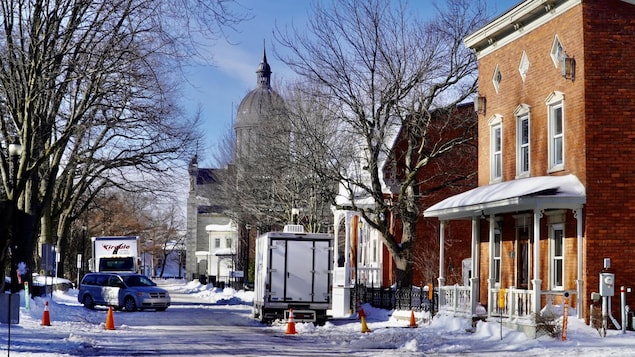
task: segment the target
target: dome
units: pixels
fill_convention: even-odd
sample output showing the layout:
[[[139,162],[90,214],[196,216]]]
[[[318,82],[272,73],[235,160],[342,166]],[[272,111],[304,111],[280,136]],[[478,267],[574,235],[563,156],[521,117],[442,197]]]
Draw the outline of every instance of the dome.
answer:
[[[284,110],[284,101],[281,96],[272,89],[270,84],[271,70],[266,58],[266,51],[263,50],[263,58],[258,67],[257,74],[257,87],[251,91],[243,98],[238,107],[236,119],[234,127],[238,129],[242,127],[246,127],[258,125],[262,120],[280,113]]]
[[[242,100],[238,107],[235,125],[236,128],[258,125],[261,121],[278,113],[284,108],[284,102],[281,96],[271,89],[258,88],[249,92]]]

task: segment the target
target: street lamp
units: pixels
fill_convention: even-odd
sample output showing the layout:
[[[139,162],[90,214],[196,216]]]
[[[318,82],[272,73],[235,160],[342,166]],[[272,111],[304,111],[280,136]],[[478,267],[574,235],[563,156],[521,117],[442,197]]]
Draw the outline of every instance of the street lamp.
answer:
[[[250,257],[250,240],[251,224],[246,224],[245,227],[247,231],[246,249],[245,260],[243,268],[244,269],[243,274],[243,284],[247,284],[249,283],[248,278],[249,267]]]
[[[86,236],[87,228],[86,224],[82,224],[82,257],[80,270],[82,275],[86,274],[85,273],[85,265],[86,257],[85,252],[86,240]]]
[[[11,214],[12,218],[11,227],[11,292],[16,294],[19,290],[18,273],[16,269],[17,267],[17,257],[19,249],[17,244],[18,240],[17,207],[17,178],[19,161],[22,151],[22,147],[20,144],[10,143],[8,149],[11,162],[11,183],[12,187],[11,202]]]

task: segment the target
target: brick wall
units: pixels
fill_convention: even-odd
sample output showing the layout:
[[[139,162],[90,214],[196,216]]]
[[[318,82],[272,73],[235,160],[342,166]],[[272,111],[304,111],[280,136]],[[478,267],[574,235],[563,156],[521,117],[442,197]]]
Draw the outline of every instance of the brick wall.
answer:
[[[584,209],[584,307],[586,316],[590,293],[598,290],[598,276],[605,258],[611,258],[618,293],[620,285],[635,287],[635,118],[635,6],[619,0],[583,0],[581,4],[510,43],[479,59],[479,93],[487,98],[487,112],[479,117],[479,186],[490,184],[490,135],[488,121],[495,113],[503,116],[503,181],[516,178],[516,125],[513,111],[520,103],[531,106],[531,176],[575,174],[586,187],[587,203]],[[564,92],[565,138],[565,165],[562,171],[548,173],[547,143],[548,138],[546,98],[554,91]],[[550,53],[556,34],[562,44],[566,53],[576,60],[575,81],[563,78],[553,62]],[[565,231],[567,243],[566,269],[568,282],[576,278],[576,231],[573,218],[568,211]],[[530,63],[525,82],[521,78],[518,68],[524,50]],[[502,80],[497,94],[492,81],[497,64],[502,74]],[[544,290],[548,269],[546,260],[541,266]],[[481,277],[487,279],[487,259],[483,259]],[[627,304],[635,304],[635,297],[628,296]],[[548,250],[545,243],[541,250],[546,258]],[[542,225],[542,235],[546,238],[546,225]],[[486,244],[480,250],[487,256]],[[613,307],[618,306],[618,299],[614,299]]]

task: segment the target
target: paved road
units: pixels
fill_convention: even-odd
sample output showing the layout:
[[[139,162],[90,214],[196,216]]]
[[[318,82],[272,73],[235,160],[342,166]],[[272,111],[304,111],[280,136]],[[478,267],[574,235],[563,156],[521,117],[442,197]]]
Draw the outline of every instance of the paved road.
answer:
[[[225,306],[202,302],[191,296],[171,292],[173,305],[164,312],[145,311],[132,313],[122,312],[115,312],[115,323],[118,329],[109,333],[100,333],[94,337],[98,342],[89,349],[81,352],[83,356],[252,356],[315,356],[370,355],[367,353],[359,354],[349,348],[320,341],[317,336],[286,335],[283,328],[274,329],[266,327],[247,317],[251,309],[245,307]]]

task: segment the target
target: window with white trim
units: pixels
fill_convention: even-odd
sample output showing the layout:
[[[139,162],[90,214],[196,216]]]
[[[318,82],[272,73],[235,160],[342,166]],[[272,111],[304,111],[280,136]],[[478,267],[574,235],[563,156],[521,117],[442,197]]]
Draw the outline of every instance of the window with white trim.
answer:
[[[554,39],[550,53],[551,58],[556,68],[558,68],[560,61],[562,58],[564,54],[564,49],[557,35],[556,36],[555,34]]]
[[[553,92],[548,98],[546,102],[548,109],[548,154],[549,164],[548,171],[550,172],[562,170],[564,169],[565,140],[564,109],[564,95],[560,92]]]
[[[214,241],[214,248],[220,248],[220,242],[221,242],[220,238],[215,238]]]
[[[551,245],[550,254],[550,281],[551,289],[564,289],[564,253],[565,249],[564,240],[564,224],[553,224],[550,229],[550,247]]]
[[[525,104],[521,104],[516,109],[514,113],[516,118],[516,135],[517,139],[516,148],[516,172],[517,178],[529,176],[530,164],[530,117],[529,113],[530,107]]]
[[[528,57],[525,51],[524,50],[519,64],[519,68],[518,69],[520,74],[523,81],[524,82],[530,65]]]
[[[493,274],[494,282],[499,284],[501,280],[501,231],[497,227],[494,231],[493,250]]]
[[[498,65],[497,64],[492,78],[492,82],[497,94],[499,91],[500,85],[502,81],[502,73]]]
[[[489,120],[490,130],[490,181],[497,182],[502,180],[502,132],[502,116],[497,114]]]

